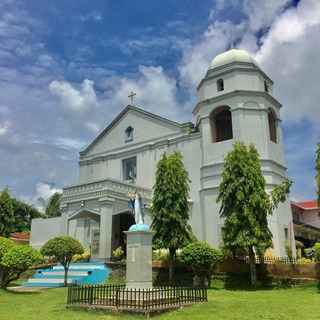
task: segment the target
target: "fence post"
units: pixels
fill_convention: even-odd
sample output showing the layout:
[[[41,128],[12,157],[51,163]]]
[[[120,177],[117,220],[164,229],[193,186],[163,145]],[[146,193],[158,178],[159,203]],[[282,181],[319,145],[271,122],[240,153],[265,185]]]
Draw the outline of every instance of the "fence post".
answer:
[[[93,286],[90,286],[89,289],[89,305],[92,305],[93,303]]]

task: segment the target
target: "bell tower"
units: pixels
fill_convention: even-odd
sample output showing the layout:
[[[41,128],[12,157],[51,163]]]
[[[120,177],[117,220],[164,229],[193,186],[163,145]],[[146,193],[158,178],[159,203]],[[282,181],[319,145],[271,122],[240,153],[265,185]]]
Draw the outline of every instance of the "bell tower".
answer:
[[[261,69],[258,63],[245,51],[232,48],[214,58],[205,76],[198,86],[198,102],[193,111],[196,121],[196,125],[201,135],[202,166],[200,176],[201,185],[200,196],[201,202],[205,206],[201,209],[206,211],[204,215],[203,224],[204,240],[219,246],[219,237],[214,236],[215,232],[220,236],[223,223],[219,216],[220,204],[216,204],[215,200],[218,194],[218,188],[221,178],[224,158],[231,149],[234,142],[241,139],[247,145],[253,142],[259,153],[262,172],[266,180],[266,192],[270,191],[278,184],[286,179],[286,171],[283,147],[280,114],[281,105],[273,96],[273,82]],[[274,255],[285,255],[283,242],[286,238],[294,246],[294,240],[290,202],[288,198],[285,203],[281,204],[272,216],[268,217],[269,227],[273,234],[273,241],[278,252],[273,252]],[[212,225],[218,225],[217,230],[209,230]]]

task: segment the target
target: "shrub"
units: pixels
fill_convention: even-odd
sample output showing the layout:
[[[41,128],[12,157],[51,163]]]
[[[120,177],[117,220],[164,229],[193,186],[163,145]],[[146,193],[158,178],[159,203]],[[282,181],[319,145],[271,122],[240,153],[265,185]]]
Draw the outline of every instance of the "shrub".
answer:
[[[312,248],[305,248],[304,251],[307,258],[312,259],[314,256],[314,249]]]
[[[35,249],[28,245],[15,245],[12,240],[0,237],[0,284],[1,288],[6,288],[9,283],[15,280],[19,279],[20,275],[27,270],[31,266],[41,261],[42,257],[40,253]]]
[[[301,257],[303,258],[298,259],[297,263],[302,263],[300,264],[307,263],[312,263],[312,260],[307,258]]]
[[[304,245],[301,241],[295,240],[296,249],[297,248],[301,249],[305,246]]]
[[[90,261],[90,253],[91,252],[87,251],[82,254],[77,254],[73,255],[72,260],[73,262],[80,261],[86,262]]]
[[[123,251],[122,246],[120,246],[115,250],[114,249],[113,254],[116,260],[119,261],[121,260],[121,258],[124,254],[124,249]]]
[[[316,263],[320,263],[320,244],[318,241],[316,244],[315,242],[314,248],[315,252],[314,253],[314,260]]]
[[[283,259],[282,258],[278,258],[274,260],[271,262],[274,264],[284,264],[285,263]]]
[[[165,249],[159,249],[157,250],[153,250],[152,253],[152,260],[155,261],[161,261],[168,260],[168,251]]]
[[[211,284],[211,276],[213,272],[213,268],[216,263],[223,260],[223,255],[220,250],[213,248],[208,244],[203,242],[194,242],[196,243],[191,243],[181,250],[180,259],[181,263],[186,266],[191,268],[195,275],[194,284],[205,284],[206,280],[209,287]]]
[[[286,253],[291,264],[292,262],[293,264],[293,253],[290,243],[286,240],[284,241],[285,251]]]

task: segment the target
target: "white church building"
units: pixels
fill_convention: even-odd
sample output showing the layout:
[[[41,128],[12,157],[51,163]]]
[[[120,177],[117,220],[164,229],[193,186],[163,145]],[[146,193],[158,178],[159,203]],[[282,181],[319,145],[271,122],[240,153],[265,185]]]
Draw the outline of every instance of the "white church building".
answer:
[[[286,175],[280,115],[281,104],[273,97],[273,82],[262,70],[257,62],[245,50],[231,49],[214,58],[207,72],[198,87],[198,102],[194,108],[193,113],[195,124],[175,122],[141,109],[129,104],[84,151],[80,152],[79,173],[79,183],[63,187],[62,212],[61,217],[49,219],[34,219],[32,225],[30,244],[38,248],[49,239],[58,235],[68,235],[76,238],[83,244],[86,250],[91,249],[93,260],[109,261],[112,257],[112,252],[120,245],[125,246],[124,232],[135,222],[130,210],[128,193],[137,188],[143,199],[145,206],[145,223],[150,226],[151,221],[150,208],[152,204],[152,188],[155,182],[156,166],[164,151],[169,155],[176,149],[180,150],[190,179],[190,224],[194,233],[198,240],[207,242],[217,249],[221,244],[221,233],[224,223],[219,214],[220,204],[216,203],[225,156],[236,140],[242,140],[248,145],[252,142],[259,152],[262,172],[266,180],[266,192],[271,190],[286,179]],[[272,232],[274,247],[271,252],[275,256],[286,256],[283,242],[286,238],[295,247],[289,196],[268,218],[269,227]]]

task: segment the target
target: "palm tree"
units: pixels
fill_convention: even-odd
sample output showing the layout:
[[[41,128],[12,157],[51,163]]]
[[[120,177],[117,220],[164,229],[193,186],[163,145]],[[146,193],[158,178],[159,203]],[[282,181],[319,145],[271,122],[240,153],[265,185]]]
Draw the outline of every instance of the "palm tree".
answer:
[[[61,216],[60,206],[61,202],[62,194],[58,192],[55,192],[49,199],[47,202],[41,197],[38,198],[38,201],[43,208],[45,209],[45,213],[48,218]]]

